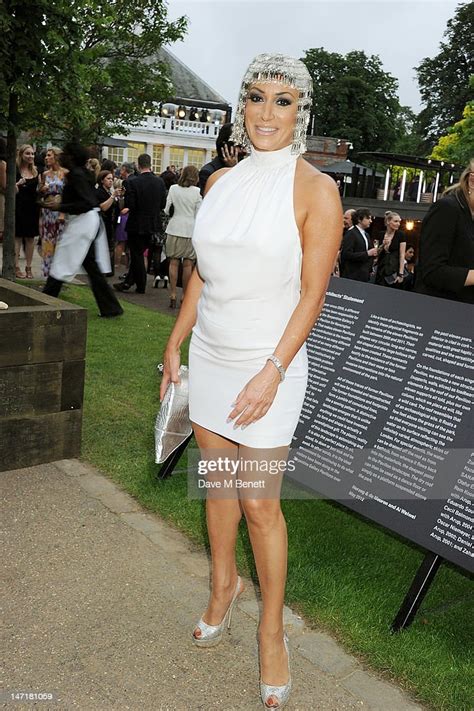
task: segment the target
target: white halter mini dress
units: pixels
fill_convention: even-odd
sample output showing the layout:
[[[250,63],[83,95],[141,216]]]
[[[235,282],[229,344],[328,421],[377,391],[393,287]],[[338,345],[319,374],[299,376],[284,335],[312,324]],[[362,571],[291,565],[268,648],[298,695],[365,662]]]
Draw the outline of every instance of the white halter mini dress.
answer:
[[[196,219],[192,240],[197,256],[197,266],[204,284],[197,306],[197,320],[193,330],[189,354],[189,408],[191,421],[231,440],[253,448],[271,448],[290,444],[298,421],[305,394],[307,381],[307,355],[304,343],[287,369],[285,380],[279,386],[275,399],[266,415],[243,430],[226,421],[239,393],[250,379],[262,369],[268,356],[273,353],[300,298],[302,255],[299,234],[294,215],[293,193],[297,156],[291,154],[291,145],[277,151],[263,152],[252,150],[251,155],[219,178],[206,195]]]

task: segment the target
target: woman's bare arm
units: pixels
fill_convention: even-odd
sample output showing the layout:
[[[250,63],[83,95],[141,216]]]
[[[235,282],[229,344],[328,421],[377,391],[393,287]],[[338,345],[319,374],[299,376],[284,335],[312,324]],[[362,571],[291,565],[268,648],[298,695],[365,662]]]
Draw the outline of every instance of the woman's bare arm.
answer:
[[[340,244],[342,233],[342,208],[339,194],[335,181],[321,173],[307,177],[296,191],[296,207],[299,202],[304,208],[305,215],[300,226],[303,252],[300,299],[275,350],[275,353],[286,369],[305,341],[321,313],[329,280]]]

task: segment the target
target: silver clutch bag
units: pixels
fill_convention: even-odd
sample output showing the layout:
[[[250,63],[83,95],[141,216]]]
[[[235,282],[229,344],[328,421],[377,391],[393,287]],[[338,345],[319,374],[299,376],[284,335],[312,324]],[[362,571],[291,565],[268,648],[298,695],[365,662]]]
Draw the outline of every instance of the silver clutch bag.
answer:
[[[155,422],[155,462],[159,464],[165,462],[168,458],[184,441],[193,432],[189,416],[188,367],[183,365],[179,369],[180,385],[171,382],[168,386]],[[158,369],[163,372],[163,365],[159,364]]]

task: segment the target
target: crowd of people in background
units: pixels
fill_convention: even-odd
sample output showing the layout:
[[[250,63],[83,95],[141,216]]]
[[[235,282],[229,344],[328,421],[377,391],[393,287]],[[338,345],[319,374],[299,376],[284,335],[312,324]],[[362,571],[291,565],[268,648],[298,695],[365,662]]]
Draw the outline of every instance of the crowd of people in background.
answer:
[[[334,275],[396,289],[411,290],[427,295],[474,304],[474,157],[461,174],[459,181],[446,189],[441,198],[432,204],[423,220],[419,243],[419,253],[415,256],[415,245],[408,244],[406,234],[400,229],[402,218],[396,211],[386,210],[384,218],[384,229],[375,234],[368,231],[374,219],[368,208],[348,209],[344,214],[344,232],[341,247],[334,270]]]
[[[61,199],[69,171],[60,163],[61,149],[53,145],[41,154],[36,154],[32,144],[22,144],[18,150],[15,187],[16,197],[15,224],[15,277],[21,279],[32,279],[36,276],[48,278],[56,246],[64,228],[66,214],[61,209]],[[109,247],[112,268],[109,275],[113,275],[115,266],[122,264],[129,266],[131,252],[127,227],[130,209],[126,203],[130,196],[130,181],[140,175],[140,167],[133,163],[126,162],[119,166],[107,159],[101,161],[91,156],[86,164],[105,228]],[[3,236],[6,182],[6,142],[0,138],[0,240]],[[191,171],[193,185],[197,185],[198,169],[190,166],[181,171],[170,165],[163,174],[168,187],[179,184],[182,173]],[[150,271],[163,272],[163,267],[153,257],[153,243],[147,245],[144,254],[148,261]],[[153,240],[162,247],[165,241],[161,221],[155,220]],[[41,275],[33,275],[32,265],[35,242],[41,258]],[[24,272],[20,267],[20,258],[23,250],[26,266]],[[158,211],[164,208],[167,192],[163,190],[163,199]],[[191,224],[187,227],[186,236],[190,236]],[[162,212],[163,223],[167,222]],[[169,279],[166,274],[165,285]]]
[[[127,291],[135,284],[137,293],[145,293],[147,273],[154,275],[154,286],[170,287],[170,308],[177,308],[177,286],[181,286],[184,292],[196,262],[191,240],[196,215],[202,200],[207,179],[215,170],[236,165],[240,153],[229,142],[232,124],[224,124],[217,139],[215,158],[199,170],[191,165],[180,168],[170,164],[158,177],[151,169],[151,158],[147,153],[137,157],[137,163],[125,162],[118,166],[115,162],[89,155],[85,166],[95,193],[95,198],[106,233],[110,257],[111,269],[106,276],[113,276],[117,266],[124,266],[126,271],[114,287],[117,291]],[[61,161],[61,149],[53,146],[37,154],[31,144],[22,144],[18,150],[15,190],[16,194],[15,229],[15,276],[20,279],[30,279],[40,276],[48,280],[56,248],[68,217],[61,205],[62,195],[68,179],[68,170]],[[4,214],[4,197],[6,186],[6,142],[0,138],[0,228],[3,232]],[[35,243],[41,258],[41,274],[34,275],[32,265]],[[20,266],[22,250],[25,258],[25,272]]]
[[[136,163],[124,162],[119,166],[111,160],[89,157],[86,165],[106,232],[111,266],[108,276],[113,276],[116,267],[121,266],[127,270],[113,287],[119,291],[127,291],[135,284],[137,293],[145,293],[147,272],[154,276],[154,286],[170,287],[170,309],[178,308],[177,287],[181,286],[184,293],[196,261],[191,239],[195,218],[205,192],[207,180],[215,171],[236,165],[246,155],[229,140],[233,124],[224,124],[216,140],[216,156],[199,170],[193,165],[178,169],[173,165],[167,166],[160,176],[153,174],[150,155],[142,154]],[[464,233],[472,233],[471,193],[468,188],[474,177],[472,161],[458,183],[445,192],[451,196],[447,203],[445,196],[433,205],[423,223],[421,245],[425,234],[432,245],[430,250],[420,247],[423,262],[430,274],[427,281],[419,271],[419,246],[408,242],[406,234],[400,229],[402,221],[401,215],[391,209],[385,212],[383,229],[375,229],[373,216],[368,208],[347,209],[343,217],[343,237],[333,275],[401,290],[417,290],[434,295],[450,294],[448,298],[472,301],[472,287],[463,271],[472,271],[474,260],[469,251],[470,240],[458,259],[451,256],[458,249],[454,243],[442,248],[433,236],[435,225],[431,217],[435,213],[443,219],[444,211],[457,206],[460,219],[465,215]],[[66,214],[60,205],[69,170],[61,163],[61,148],[52,146],[37,156],[31,144],[19,146],[16,169],[15,270],[17,278],[33,279],[32,263],[35,241],[41,258],[41,276],[48,279],[56,247],[64,229]],[[0,240],[3,232],[6,180],[6,143],[0,137]],[[463,284],[456,291],[436,281],[431,264],[432,258],[439,260],[438,271],[450,285],[454,268]],[[450,231],[460,229],[456,219],[445,226]],[[19,267],[21,249],[25,257],[25,272]]]
[[[400,229],[402,219],[398,213],[389,210],[384,213],[384,229],[374,235],[368,232],[374,219],[368,208],[348,209],[343,216],[344,234],[334,274],[346,278],[364,282],[370,282],[382,286],[412,290],[414,286],[415,250],[412,244],[407,248],[407,236]]]

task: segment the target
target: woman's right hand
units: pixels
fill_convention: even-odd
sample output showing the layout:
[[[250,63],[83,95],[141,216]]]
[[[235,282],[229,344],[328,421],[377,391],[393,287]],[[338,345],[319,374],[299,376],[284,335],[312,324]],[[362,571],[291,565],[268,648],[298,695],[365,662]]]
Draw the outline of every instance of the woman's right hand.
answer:
[[[43,202],[44,206],[50,209],[54,210],[54,209],[59,207],[61,203],[61,196],[59,195],[48,195],[44,200]]]
[[[160,403],[163,399],[166,391],[170,382],[179,384],[180,350],[176,347],[169,343],[168,342],[164,355],[163,370],[163,374],[160,389]]]

